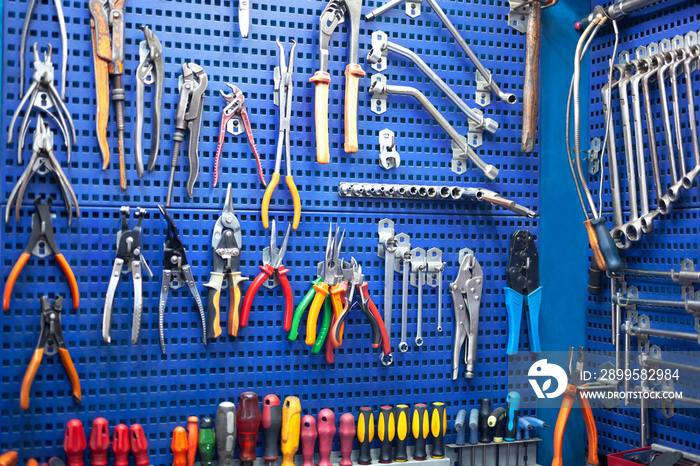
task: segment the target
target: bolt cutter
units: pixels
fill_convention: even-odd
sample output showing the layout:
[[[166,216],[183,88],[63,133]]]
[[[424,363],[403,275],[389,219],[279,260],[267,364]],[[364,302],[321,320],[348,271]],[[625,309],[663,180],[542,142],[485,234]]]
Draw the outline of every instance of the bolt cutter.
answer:
[[[482,298],[483,280],[483,272],[480,264],[471,250],[467,249],[460,252],[463,256],[460,265],[459,271],[455,282],[451,283],[450,288],[455,310],[455,324],[453,348],[452,379],[456,380],[458,376],[460,363],[459,359],[463,346],[465,351],[464,358],[466,369],[464,377],[469,379],[474,377],[474,367],[476,359],[479,312]]]

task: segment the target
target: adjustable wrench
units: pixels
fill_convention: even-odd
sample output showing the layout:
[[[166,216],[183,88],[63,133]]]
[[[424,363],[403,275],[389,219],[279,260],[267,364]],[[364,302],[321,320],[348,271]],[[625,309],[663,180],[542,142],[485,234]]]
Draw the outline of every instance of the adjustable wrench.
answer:
[[[408,300],[408,290],[410,271],[411,258],[410,237],[403,233],[396,236],[397,244],[395,271],[402,273],[402,302],[401,339],[398,348],[401,353],[408,351],[407,338]]]
[[[417,327],[415,340],[415,344],[419,347],[423,345],[422,330],[422,317],[423,305],[422,300],[423,292],[423,288],[425,284],[425,277],[427,266],[427,260],[426,251],[421,248],[415,248],[410,251],[411,257],[410,261],[411,267],[411,285],[417,287],[418,291],[417,298]]]

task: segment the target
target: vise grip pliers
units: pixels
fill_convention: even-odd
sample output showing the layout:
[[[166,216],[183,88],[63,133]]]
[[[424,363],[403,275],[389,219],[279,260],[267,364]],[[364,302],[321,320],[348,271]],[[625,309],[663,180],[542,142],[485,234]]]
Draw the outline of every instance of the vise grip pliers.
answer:
[[[140,44],[140,62],[136,72],[136,113],[134,146],[135,150],[135,162],[140,178],[143,173],[143,151],[142,147],[144,115],[144,104],[145,84],[154,85],[153,92],[153,107],[151,141],[151,147],[148,164],[148,171],[154,171],[159,151],[162,117],[162,99],[164,83],[164,62],[161,43],[148,26],[141,26],[145,39]]]
[[[461,260],[458,274],[456,280],[450,285],[450,289],[454,305],[455,317],[455,324],[453,348],[452,379],[456,380],[459,372],[460,356],[463,346],[465,351],[464,356],[466,367],[465,378],[474,378],[474,367],[476,359],[479,316],[480,307],[482,299],[483,279],[483,272],[480,264],[471,250],[467,249],[459,252],[463,255]]]

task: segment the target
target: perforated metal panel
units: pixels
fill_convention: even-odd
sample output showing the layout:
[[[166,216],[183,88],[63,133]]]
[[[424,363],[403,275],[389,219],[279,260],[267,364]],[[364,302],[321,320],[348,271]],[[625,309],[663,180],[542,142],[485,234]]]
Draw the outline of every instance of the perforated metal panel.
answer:
[[[504,406],[509,374],[505,358],[507,325],[502,293],[511,234],[525,227],[537,234],[537,223],[482,204],[343,200],[336,194],[339,181],[358,180],[487,186],[536,211],[538,207],[539,155],[524,156],[518,152],[521,106],[494,101],[485,113],[502,125],[496,136],[488,137],[478,153],[502,170],[497,183],[489,183],[472,167],[461,177],[450,172],[450,142],[428,114],[409,98],[392,96],[388,113],[375,117],[368,105],[369,76],[361,81],[359,116],[359,153],[344,154],[342,122],[347,35],[343,25],[331,41],[331,164],[322,167],[315,162],[312,76],[318,61],[318,17],[326,2],[311,0],[252,1],[251,37],[240,39],[234,2],[126,0],[126,153],[129,189],[120,192],[114,121],[109,124],[112,163],[102,172],[94,127],[94,96],[88,8],[84,2],[63,1],[69,36],[68,105],[79,135],[70,166],[58,135],[54,149],[79,198],[84,214],[69,229],[58,191],[50,177],[38,177],[30,183],[19,225],[13,219],[1,229],[0,268],[4,279],[29,238],[31,202],[40,192],[54,195],[56,237],[79,282],[81,306],[75,313],[67,300],[63,317],[64,333],[82,383],[83,404],[72,406],[68,381],[58,359],[46,357],[33,384],[30,410],[19,409],[19,387],[40,330],[38,299],[43,293],[69,295],[68,286],[52,258],[30,260],[15,286],[11,311],[2,317],[0,450],[18,448],[24,458],[46,459],[59,453],[66,421],[77,417],[88,427],[96,416],[105,416],[111,424],[142,422],[150,442],[151,464],[169,464],[171,431],[190,415],[214,415],[221,400],[236,401],[242,391],[301,396],[303,412],[315,414],[323,407],[354,413],[365,405],[446,401],[450,420],[461,407],[472,408],[485,393]],[[244,137],[227,136],[222,167],[222,186],[210,187],[222,100],[217,93],[228,81],[242,88],[265,170],[272,171],[279,117],[272,101],[274,67],[278,64],[277,38],[289,51],[291,39],[297,40],[292,131],[293,168],[302,199],[302,224],[292,236],[285,260],[297,305],[315,275],[317,262],[322,260],[329,223],[338,221],[346,230],[343,257],[354,257],[362,264],[374,301],[382,308],[383,262],[376,256],[377,226],[381,217],[393,218],[397,231],[411,234],[413,246],[442,248],[446,265],[443,287],[444,333],[437,333],[437,291],[424,288],[424,346],[395,356],[395,366],[384,368],[369,343],[371,329],[357,311],[347,321],[343,347],[336,352],[336,364],[328,367],[323,355],[313,356],[302,341],[289,343],[282,329],[282,290],[259,290],[249,322],[235,341],[225,335],[205,348],[199,341],[200,329],[193,302],[185,289],[171,294],[165,319],[167,355],[159,353],[157,330],[157,308],[165,223],[155,207],[165,199],[181,63],[198,62],[209,76],[200,147],[201,167],[193,201],[185,198],[186,160],[180,159],[171,214],[179,226],[202,297],[211,265],[210,234],[222,208],[226,183],[233,182],[234,206],[243,228],[242,273],[253,278],[270,237],[261,227],[259,211],[263,191]],[[521,95],[525,37],[507,27],[507,1],[468,2],[441,1],[444,9],[505,90]],[[165,74],[162,151],[155,171],[138,180],[133,166],[134,81],[142,24],[149,24],[164,46]],[[368,53],[371,31],[381,28],[394,40],[416,50],[470,105],[475,91],[474,69],[431,11],[412,21],[398,7],[374,22],[362,22],[360,56]],[[143,251],[156,277],[144,280],[144,317],[140,343],[130,346],[133,285],[130,275],[120,282],[115,303],[111,345],[101,340],[102,308],[115,250],[120,205],[145,207],[150,214],[144,222]],[[459,249],[473,248],[486,274],[479,340],[478,379],[451,381],[453,315],[448,286],[456,274]],[[18,46],[26,2],[5,1],[4,15],[2,144],[18,99]],[[467,120],[416,70],[400,59],[385,73],[392,82],[419,87],[463,134],[467,131]],[[59,46],[53,6],[39,2],[28,42]],[[378,132],[387,126],[396,132],[404,165],[388,173],[378,166]],[[22,170],[12,150],[4,153],[1,183],[3,210],[10,190]],[[282,231],[291,217],[291,201],[283,185],[273,198],[272,214]],[[393,346],[399,342],[400,277],[395,281]],[[409,334],[411,342],[416,328],[416,294],[411,288]],[[147,106],[145,147],[149,147],[151,109]],[[379,3],[366,1],[365,14]]]
[[[631,268],[650,270],[680,270],[680,262],[687,258],[698,264],[698,194],[697,186],[683,193],[670,215],[657,219],[654,232],[644,237],[622,253]],[[697,1],[667,1],[635,14],[620,23],[620,51],[628,51],[632,54],[637,47],[700,29],[700,9]],[[650,443],[655,442],[691,451],[699,449],[698,437],[700,422],[700,411],[685,404],[676,404],[676,415],[668,421],[657,408],[650,411]],[[631,449],[640,442],[640,412],[637,404],[611,411],[598,409],[595,413],[599,435],[599,446],[602,451],[611,452]],[[608,61],[613,48],[614,36],[612,28],[608,26],[591,45],[591,136],[603,139],[605,121],[601,99],[601,88],[607,81]],[[612,350],[609,291],[609,282],[601,297],[590,297],[587,332],[588,349],[601,353]],[[652,328],[693,332],[693,318],[682,310],[639,308],[639,313],[650,316]],[[640,297],[675,300],[682,300],[679,286],[667,281],[630,278],[627,283],[638,287]],[[670,178],[666,147],[666,139],[661,118],[658,89],[652,85],[652,101],[662,174],[665,184]],[[700,365],[697,343],[651,337],[651,343],[668,352],[676,351],[687,364]],[[619,104],[614,109],[616,136],[623,194],[627,189],[625,175],[622,133]],[[681,84],[681,100],[683,127],[683,141],[689,163],[692,159],[691,133],[693,129],[688,127],[685,85]],[[696,396],[700,392],[697,379],[688,373],[681,372],[681,383],[675,389],[684,391],[686,396]],[[607,188],[603,194],[604,208],[611,226],[611,197]],[[696,103],[700,94],[700,73],[694,72],[693,81]],[[629,212],[628,195],[622,196],[624,212]],[[647,163],[646,169],[651,183],[651,164]],[[651,192],[651,206],[655,209],[655,195]],[[648,161],[648,142],[645,135],[645,151]],[[613,93],[614,102],[618,102],[617,92]],[[609,182],[606,163],[606,188]],[[607,2],[593,1],[593,6]],[[631,342],[636,350],[636,339]]]

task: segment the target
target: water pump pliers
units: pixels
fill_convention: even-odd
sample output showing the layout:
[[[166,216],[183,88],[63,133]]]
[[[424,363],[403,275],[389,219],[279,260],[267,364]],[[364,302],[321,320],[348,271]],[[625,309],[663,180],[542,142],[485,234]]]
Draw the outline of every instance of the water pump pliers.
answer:
[[[164,62],[161,43],[148,26],[140,26],[146,39],[140,42],[140,62],[136,72],[136,113],[134,146],[135,150],[135,162],[138,176],[143,177],[143,151],[142,144],[143,136],[145,85],[153,85],[153,113],[152,117],[151,148],[147,167],[149,172],[154,170],[159,152],[162,116],[164,77]]]

